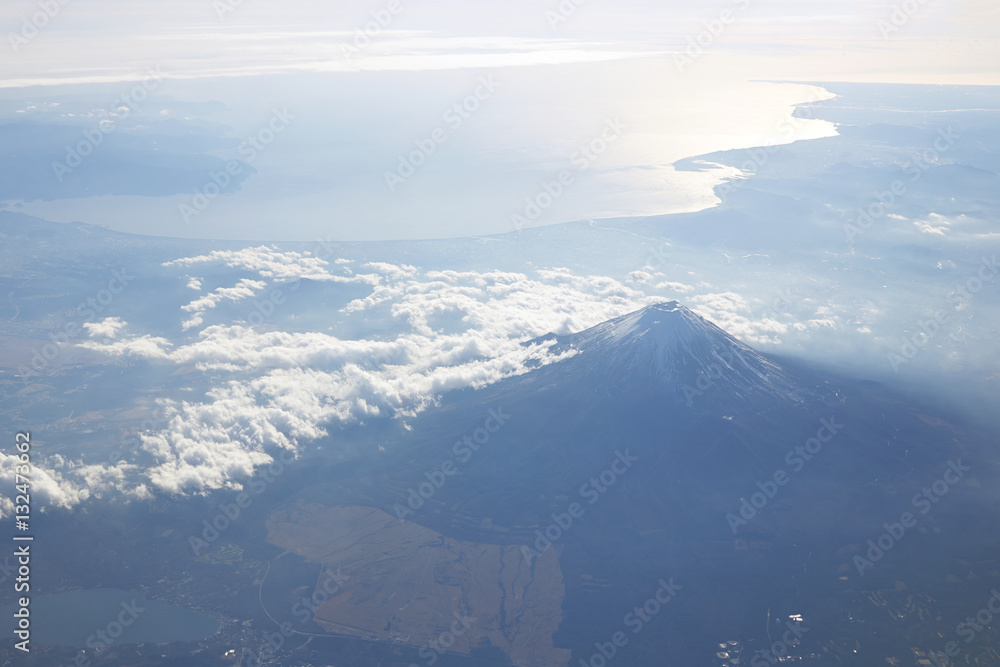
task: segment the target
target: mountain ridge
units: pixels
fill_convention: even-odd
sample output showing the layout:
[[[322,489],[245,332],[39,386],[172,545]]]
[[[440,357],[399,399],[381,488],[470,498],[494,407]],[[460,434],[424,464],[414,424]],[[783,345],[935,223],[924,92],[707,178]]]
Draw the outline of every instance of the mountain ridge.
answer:
[[[752,400],[756,397],[780,397],[799,402],[806,393],[802,387],[797,387],[791,373],[775,360],[762,354],[675,300],[670,300],[649,306],[572,334],[543,336],[528,343],[552,342],[550,354],[576,353],[541,369],[549,375],[565,374],[593,386],[597,392],[614,395],[638,392],[652,392],[676,398],[691,408],[695,398],[710,390],[731,402]]]

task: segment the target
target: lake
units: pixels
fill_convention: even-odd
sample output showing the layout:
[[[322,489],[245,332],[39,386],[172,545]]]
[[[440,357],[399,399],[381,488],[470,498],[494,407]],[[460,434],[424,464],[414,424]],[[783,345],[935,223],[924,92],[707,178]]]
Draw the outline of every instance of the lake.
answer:
[[[114,589],[91,589],[31,597],[31,617],[32,641],[40,644],[94,648],[122,644],[164,643],[183,641],[196,641],[209,637],[219,630],[219,622],[210,616],[188,609],[153,600],[146,600],[138,593]],[[8,628],[6,636],[13,636],[15,603],[4,607],[0,612]]]

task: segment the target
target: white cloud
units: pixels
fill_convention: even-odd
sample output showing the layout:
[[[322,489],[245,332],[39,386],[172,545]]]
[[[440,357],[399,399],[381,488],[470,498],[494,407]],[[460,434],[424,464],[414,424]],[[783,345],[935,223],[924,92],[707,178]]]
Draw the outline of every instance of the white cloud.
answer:
[[[213,251],[206,255],[180,259],[164,263],[165,267],[178,266],[191,266],[201,264],[221,264],[229,267],[253,271],[264,277],[284,281],[300,279],[344,281],[350,280],[330,273],[325,268],[329,264],[324,260],[306,253],[278,251],[267,246],[261,246],[233,251]]]
[[[390,263],[380,262],[371,262],[364,265],[364,268],[369,268],[392,279],[399,279],[405,277],[411,277],[415,275],[417,271],[416,267],[408,265],[395,265]]]
[[[142,447],[154,462],[146,468],[92,469],[79,462],[66,463],[50,485],[53,504],[70,505],[85,500],[93,480],[139,499],[154,493],[202,493],[221,488],[238,488],[258,467],[269,464],[280,451],[296,454],[330,434],[328,429],[378,418],[406,419],[434,405],[446,391],[488,385],[552,361],[547,345],[524,347],[524,341],[552,332],[566,335],[661,301],[664,284],[692,292],[706,287],[660,282],[663,274],[648,272],[648,284],[595,275],[579,275],[566,268],[546,268],[531,272],[423,270],[413,266],[374,261],[362,266],[369,274],[347,277],[329,275],[326,263],[307,254],[285,253],[269,248],[250,248],[170,261],[167,268],[214,263],[257,274],[261,279],[242,278],[235,287],[218,289],[186,305],[178,314],[200,313],[225,299],[239,299],[305,275],[317,280],[340,279],[370,286],[369,295],[349,301],[336,315],[346,329],[361,332],[351,340],[324,331],[275,331],[235,322],[210,325],[191,337],[172,341],[141,332],[119,320],[108,320],[87,328],[91,338],[80,345],[111,357],[132,356],[161,366],[192,369],[213,385],[203,399],[183,400],[176,396],[160,400],[165,427],[141,435]],[[783,334],[811,335],[809,327],[781,322],[777,313],[757,318],[746,299],[735,292],[709,291],[686,298],[688,305],[729,332],[750,343],[778,343]],[[812,306],[810,327],[836,326],[837,315],[826,306]]]
[[[253,296],[268,285],[264,282],[247,279],[242,279],[237,285],[227,288],[220,288],[181,307],[184,311],[193,313],[193,316],[182,324],[184,330],[203,324],[203,316],[206,311],[214,308],[221,302],[226,300],[236,302]]]
[[[156,360],[164,360],[168,358],[167,351],[171,345],[170,341],[163,338],[144,335],[144,336],[110,342],[100,341],[84,341],[78,344],[82,348],[100,352],[113,357],[135,357]]]
[[[104,338],[114,338],[126,326],[118,317],[110,317],[98,322],[86,322],[82,325],[91,337]]]
[[[717,325],[728,333],[751,345],[779,345],[785,342],[781,336],[789,334],[807,334],[810,328],[814,329],[824,327],[836,329],[839,325],[838,318],[828,306],[821,306],[816,309],[816,315],[824,314],[830,317],[810,319],[808,326],[798,321],[800,316],[792,314],[780,314],[768,308],[761,309],[767,314],[760,318],[743,296],[734,292],[710,293],[688,297],[686,301],[691,308]],[[763,303],[767,305],[770,301],[764,298]]]
[[[100,498],[107,494],[122,493],[132,498],[142,499],[149,497],[148,491],[141,485],[133,484],[126,480],[135,479],[137,470],[134,465],[122,464],[115,466],[91,465],[68,461],[57,455],[46,461],[33,460],[30,475],[33,506],[43,511],[50,508],[69,509],[91,498]],[[20,462],[14,454],[0,453],[0,473],[7,479],[13,480]],[[0,499],[0,517],[8,517],[14,513],[14,505],[10,494],[4,494]]]
[[[189,340],[173,342],[146,334],[107,339],[96,329],[82,347],[112,356],[133,355],[154,363],[193,368],[222,378],[202,402],[165,399],[160,406],[166,417],[166,428],[142,436],[143,447],[155,463],[127,479],[111,476],[105,481],[138,497],[149,492],[186,493],[238,487],[259,466],[270,463],[279,450],[298,452],[303,446],[326,436],[329,425],[351,424],[377,417],[404,419],[433,405],[444,392],[470,387],[481,387],[524,372],[533,364],[552,362],[547,345],[524,347],[523,341],[551,332],[569,334],[660,300],[609,277],[576,275],[564,268],[538,270],[535,275],[504,272],[422,271],[413,266],[374,262],[363,265],[371,274],[351,279],[372,286],[370,295],[350,302],[339,315],[347,321],[391,321],[399,333],[386,340],[382,323],[366,338],[347,340],[322,332],[264,331],[240,324],[210,325]],[[185,306],[182,311],[200,313],[224,299],[243,299],[269,286],[267,282],[309,276],[315,279],[330,279],[319,259],[294,253],[282,253],[267,247],[216,253],[166,263],[167,268],[213,263],[258,273],[263,280],[244,279],[233,288],[221,288]]]
[[[687,285],[683,283],[677,282],[664,281],[656,285],[657,289],[680,294],[687,294],[695,289],[691,286]]]
[[[951,226],[951,223],[941,215],[935,213],[931,213],[927,220],[914,220],[913,223],[916,228],[923,233],[944,236]]]
[[[213,251],[207,254],[164,262],[163,267],[206,265],[215,265],[255,272],[260,278],[283,283],[296,283],[302,280],[325,281],[348,283],[378,284],[382,279],[378,274],[355,274],[344,265],[350,260],[336,260],[335,264],[347,275],[340,275],[328,272],[328,262],[307,252],[282,251],[266,246],[260,246],[232,251]],[[192,314],[181,325],[185,331],[205,324],[205,313],[224,301],[238,301],[252,297],[268,286],[267,281],[244,278],[231,287],[221,287],[183,306],[182,310]],[[416,271],[414,267],[398,267],[388,264],[373,263],[366,266],[391,278],[398,278]],[[203,279],[186,276],[188,280],[187,287],[200,290]]]

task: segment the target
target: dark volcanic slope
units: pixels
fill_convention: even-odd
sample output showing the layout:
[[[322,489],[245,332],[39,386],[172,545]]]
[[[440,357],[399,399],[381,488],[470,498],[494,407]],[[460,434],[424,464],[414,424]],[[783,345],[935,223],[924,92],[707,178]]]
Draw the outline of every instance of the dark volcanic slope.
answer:
[[[455,539],[506,545],[530,544],[575,502],[585,513],[555,540],[567,593],[557,645],[574,649],[573,665],[591,655],[594,639],[621,629],[623,613],[655,591],[657,578],[672,576],[685,587],[658,629],[633,644],[620,664],[710,664],[720,641],[739,639],[744,663],[766,643],[766,619],[773,614],[806,614],[821,664],[879,664],[921,643],[879,608],[864,627],[833,610],[869,608],[871,591],[894,590],[901,609],[917,609],[905,600],[919,594],[962,607],[957,598],[975,599],[979,588],[943,584],[946,572],[954,580],[973,582],[990,570],[977,564],[997,547],[993,456],[984,438],[923,407],[912,405],[875,385],[828,377],[760,354],[675,302],[651,307],[573,335],[544,337],[563,359],[481,390],[455,393],[404,429],[381,431],[380,442],[387,451],[358,478],[308,489],[303,496],[326,505],[369,505],[393,514],[433,477],[443,482],[406,518]],[[904,511],[917,512],[910,499],[937,480],[958,458],[974,471],[958,481],[919,531],[863,578],[851,559]],[[852,662],[857,641],[874,651],[862,663]],[[761,507],[734,523],[749,498]],[[614,464],[624,456],[632,465]]]
[[[630,490],[633,502],[659,526],[732,537],[722,516],[745,495],[753,492],[756,479],[770,478],[776,470],[823,460],[810,471],[814,491],[826,484],[863,489],[853,498],[860,503],[877,481],[883,486],[939,464],[969,438],[946,420],[929,419],[922,407],[910,405],[874,385],[824,377],[761,354],[674,301],[653,306],[569,336],[550,336],[553,355],[569,353],[569,357],[481,390],[457,392],[412,423],[412,431],[397,430],[380,436],[389,452],[384,464],[374,466],[384,481],[360,494],[371,504],[388,509],[446,460],[455,462],[457,471],[430,503],[516,529],[545,519],[555,496],[571,496],[624,449],[643,461],[634,479],[653,478]],[[788,455],[821,432],[827,440],[831,423],[836,425],[831,456]],[[489,420],[491,413],[509,415],[485,443],[468,442]],[[428,513],[418,519],[439,530],[447,527],[450,513]],[[829,532],[815,523],[802,529]]]

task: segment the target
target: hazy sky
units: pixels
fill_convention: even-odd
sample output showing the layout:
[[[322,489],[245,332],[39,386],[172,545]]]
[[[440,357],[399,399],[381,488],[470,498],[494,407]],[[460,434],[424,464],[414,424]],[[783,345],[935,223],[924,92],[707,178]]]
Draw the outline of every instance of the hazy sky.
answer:
[[[764,81],[831,81],[1000,84],[1000,11],[992,0],[914,0],[912,15],[887,2],[795,0],[729,0],[685,2],[519,0],[477,4],[447,0],[296,1],[229,0],[52,0],[49,17],[37,2],[14,0],[0,6],[7,53],[0,61],[0,103],[12,119],[93,127],[104,117],[118,120],[117,135],[147,142],[144,163],[178,151],[158,138],[196,131],[206,138],[204,146],[185,149],[184,159],[233,159],[237,142],[262,130],[278,108],[295,118],[266,151],[254,151],[251,176],[194,218],[177,215],[202,188],[192,184],[164,193],[90,190],[72,173],[43,196],[31,194],[0,203],[53,220],[94,222],[125,231],[164,235],[257,240],[309,240],[330,232],[344,240],[444,237],[508,232],[561,172],[571,170],[574,188],[529,222],[534,226],[580,219],[700,210],[717,202],[711,189],[730,172],[678,172],[671,165],[681,157],[828,135],[836,131],[830,123],[806,121],[787,129],[795,105],[823,99],[823,90],[810,86],[775,86]],[[448,136],[414,175],[391,187],[401,161],[440,127]],[[153,69],[163,78],[127,120],[117,117],[112,105]],[[472,96],[476,110],[458,121],[447,111]],[[608,138],[606,150],[581,162],[579,148]],[[99,151],[102,161],[115,159],[110,142]],[[482,88],[483,77],[496,82],[496,90]],[[54,156],[65,152],[61,143],[50,147]]]
[[[175,76],[239,75],[261,72],[497,66],[621,57],[625,52],[684,52],[692,38],[728,11],[732,20],[707,48],[708,55],[735,70],[759,78],[988,84],[1000,82],[995,63],[1000,62],[1000,8],[991,0],[913,0],[919,12],[892,14],[895,3],[858,0],[726,0],[706,2],[585,1],[572,12],[560,12],[560,0],[511,0],[501,3],[471,3],[454,0],[398,0],[398,11],[389,24],[353,62],[346,62],[342,50],[377,12],[388,10],[389,0],[352,1],[294,0],[277,3],[258,0],[62,0],[65,4],[30,41],[0,63],[0,81],[9,86],[51,80],[108,80],[133,74],[143,63],[156,62]],[[21,33],[22,18],[39,12],[39,5],[29,0],[9,0],[0,6],[0,22],[8,36]]]

